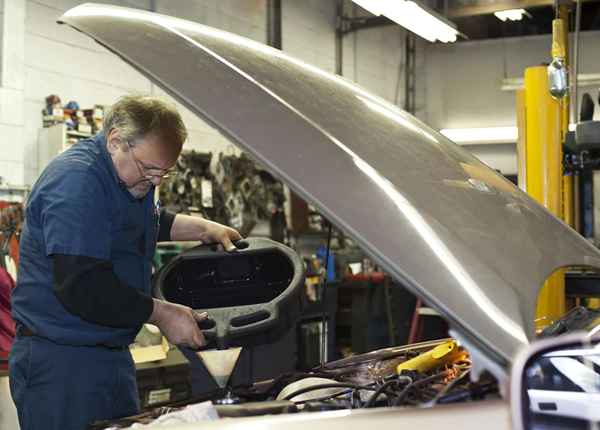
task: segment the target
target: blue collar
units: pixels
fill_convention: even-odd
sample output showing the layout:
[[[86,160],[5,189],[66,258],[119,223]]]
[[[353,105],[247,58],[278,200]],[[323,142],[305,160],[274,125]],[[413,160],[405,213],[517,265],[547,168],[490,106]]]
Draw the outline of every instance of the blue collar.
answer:
[[[127,196],[131,201],[138,201],[128,190],[125,183],[120,179],[117,172],[110,154],[108,151],[106,137],[103,131],[100,131],[97,135],[92,138],[99,147],[102,157],[107,167],[114,179],[117,183],[121,189]]]

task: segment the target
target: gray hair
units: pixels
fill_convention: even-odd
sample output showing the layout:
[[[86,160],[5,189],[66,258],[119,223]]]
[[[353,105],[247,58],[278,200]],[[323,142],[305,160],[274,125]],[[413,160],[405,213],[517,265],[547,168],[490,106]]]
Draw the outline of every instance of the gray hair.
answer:
[[[113,128],[119,130],[122,139],[133,146],[136,139],[142,138],[147,135],[152,134],[159,136],[162,141],[179,150],[187,138],[187,131],[182,119],[175,106],[156,97],[140,95],[127,95],[119,99],[111,108],[104,118],[104,130],[107,135]]]

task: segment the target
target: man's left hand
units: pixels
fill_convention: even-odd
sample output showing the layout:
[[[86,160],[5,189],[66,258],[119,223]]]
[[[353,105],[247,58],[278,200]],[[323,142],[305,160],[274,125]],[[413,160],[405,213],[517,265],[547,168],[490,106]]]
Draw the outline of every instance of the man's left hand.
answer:
[[[228,253],[237,249],[233,242],[243,239],[238,231],[230,227],[211,221],[205,220],[205,230],[201,234],[201,241],[204,243],[220,243]]]
[[[237,249],[233,242],[243,239],[238,231],[234,229],[218,223],[199,217],[181,214],[177,214],[174,219],[171,229],[170,234],[172,241],[200,241],[204,244],[210,244],[217,243],[222,245],[226,251],[234,251]]]

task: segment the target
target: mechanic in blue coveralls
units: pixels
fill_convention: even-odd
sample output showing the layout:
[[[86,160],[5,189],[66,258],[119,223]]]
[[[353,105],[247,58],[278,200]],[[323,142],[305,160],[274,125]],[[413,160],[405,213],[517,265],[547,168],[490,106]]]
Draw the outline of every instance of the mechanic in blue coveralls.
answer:
[[[134,363],[127,348],[145,322],[157,325],[170,342],[195,348],[206,344],[197,322],[205,318],[187,307],[154,299],[150,295],[151,262],[157,240],[196,241],[222,244],[229,252],[236,248],[232,242],[241,239],[238,231],[205,219],[160,211],[154,201],[154,190],[169,173],[175,164],[188,133],[176,108],[154,97],[127,96],[118,101],[105,117],[104,130],[91,139],[81,141],[55,158],[44,171],[33,188],[26,208],[26,219],[20,241],[20,258],[18,282],[12,296],[13,315],[17,323],[17,335],[10,356],[10,386],[22,430],[83,429],[93,421],[132,415],[139,411]]]

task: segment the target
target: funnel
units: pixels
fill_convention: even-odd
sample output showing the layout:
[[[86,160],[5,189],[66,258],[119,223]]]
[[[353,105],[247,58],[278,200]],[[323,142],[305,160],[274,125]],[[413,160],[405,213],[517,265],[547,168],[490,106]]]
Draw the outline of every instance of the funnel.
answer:
[[[221,350],[209,350],[197,352],[198,357],[202,360],[209,373],[213,378],[217,385],[222,389],[226,387],[228,382],[237,362],[242,349],[241,347],[237,347]]]

